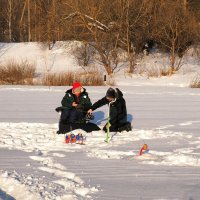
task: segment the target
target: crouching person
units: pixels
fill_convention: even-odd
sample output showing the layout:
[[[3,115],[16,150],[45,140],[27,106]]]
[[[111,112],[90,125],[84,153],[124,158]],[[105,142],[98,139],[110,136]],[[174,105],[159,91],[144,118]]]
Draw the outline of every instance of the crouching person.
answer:
[[[59,124],[59,129],[57,132],[58,134],[63,133],[65,133],[71,131],[75,129],[82,129],[88,132],[95,130],[99,130],[99,127],[94,124],[88,122],[86,126],[86,118],[87,110],[91,108],[92,105],[89,97],[87,92],[85,88],[83,88],[79,82],[75,82],[70,90],[67,90],[66,93],[61,102],[62,106],[57,108],[56,109],[57,112],[61,112],[61,114]]]
[[[118,88],[114,89],[113,88],[109,88],[107,91],[106,96],[96,102],[92,105],[91,109],[88,110],[88,113],[92,114],[91,113],[98,108],[103,106],[107,104],[109,105],[110,103],[109,116],[109,121],[111,125],[109,129],[111,133],[112,132],[120,131],[118,132],[126,131],[130,131],[132,130],[131,123],[127,121],[127,112],[125,99],[123,98],[123,94]],[[105,131],[107,131],[106,124],[103,129]]]

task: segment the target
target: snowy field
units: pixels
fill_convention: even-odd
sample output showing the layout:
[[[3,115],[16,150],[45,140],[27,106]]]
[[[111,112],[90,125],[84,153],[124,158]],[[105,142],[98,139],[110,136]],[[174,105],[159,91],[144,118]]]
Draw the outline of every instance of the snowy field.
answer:
[[[200,98],[200,90],[183,87],[171,87],[140,85],[141,86],[119,86],[127,100],[128,118],[132,123],[133,131],[114,134],[109,144],[104,142],[105,134],[101,131],[86,134],[86,145],[66,144],[63,135],[56,135],[59,116],[54,109],[58,106],[67,88],[63,87],[13,86],[0,86],[0,93],[0,199],[7,200],[26,200],[30,199],[35,200],[40,199],[57,200],[88,199],[113,200],[200,200],[200,194]],[[86,87],[93,103],[105,94],[107,87]],[[105,124],[105,120],[107,113],[107,106],[96,110],[94,122],[101,126]],[[139,150],[145,142],[149,147],[150,152],[139,157]]]

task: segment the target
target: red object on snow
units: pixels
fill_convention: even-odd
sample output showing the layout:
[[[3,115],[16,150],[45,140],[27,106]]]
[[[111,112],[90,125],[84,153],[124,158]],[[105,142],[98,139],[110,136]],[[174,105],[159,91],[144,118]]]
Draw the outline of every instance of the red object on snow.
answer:
[[[140,157],[143,153],[143,151],[147,151],[148,149],[148,145],[146,144],[144,144],[142,148],[140,150]]]

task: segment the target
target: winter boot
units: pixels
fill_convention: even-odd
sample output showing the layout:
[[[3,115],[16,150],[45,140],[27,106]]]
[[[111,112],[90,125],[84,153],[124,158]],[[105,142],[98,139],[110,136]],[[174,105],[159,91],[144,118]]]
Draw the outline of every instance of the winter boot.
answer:
[[[128,132],[132,130],[132,127],[130,122],[127,122],[125,123],[119,128],[118,129],[119,132],[126,131]]]

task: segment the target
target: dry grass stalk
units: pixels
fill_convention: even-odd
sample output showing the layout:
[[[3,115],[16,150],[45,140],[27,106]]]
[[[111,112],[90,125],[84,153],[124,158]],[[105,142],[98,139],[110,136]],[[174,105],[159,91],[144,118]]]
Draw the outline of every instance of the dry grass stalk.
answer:
[[[35,73],[36,68],[34,64],[29,63],[27,60],[19,62],[12,60],[9,61],[3,65],[0,66],[0,84],[19,84],[24,85],[24,84],[28,85],[32,85],[33,84],[33,80]]]
[[[42,82],[43,85],[52,86],[58,86],[71,85],[76,81],[81,82],[82,85],[87,86],[100,86],[104,85],[104,83],[102,75],[98,72],[97,72],[92,71],[87,73],[83,72],[79,73],[75,72],[57,73],[55,73],[47,74],[44,78]]]

